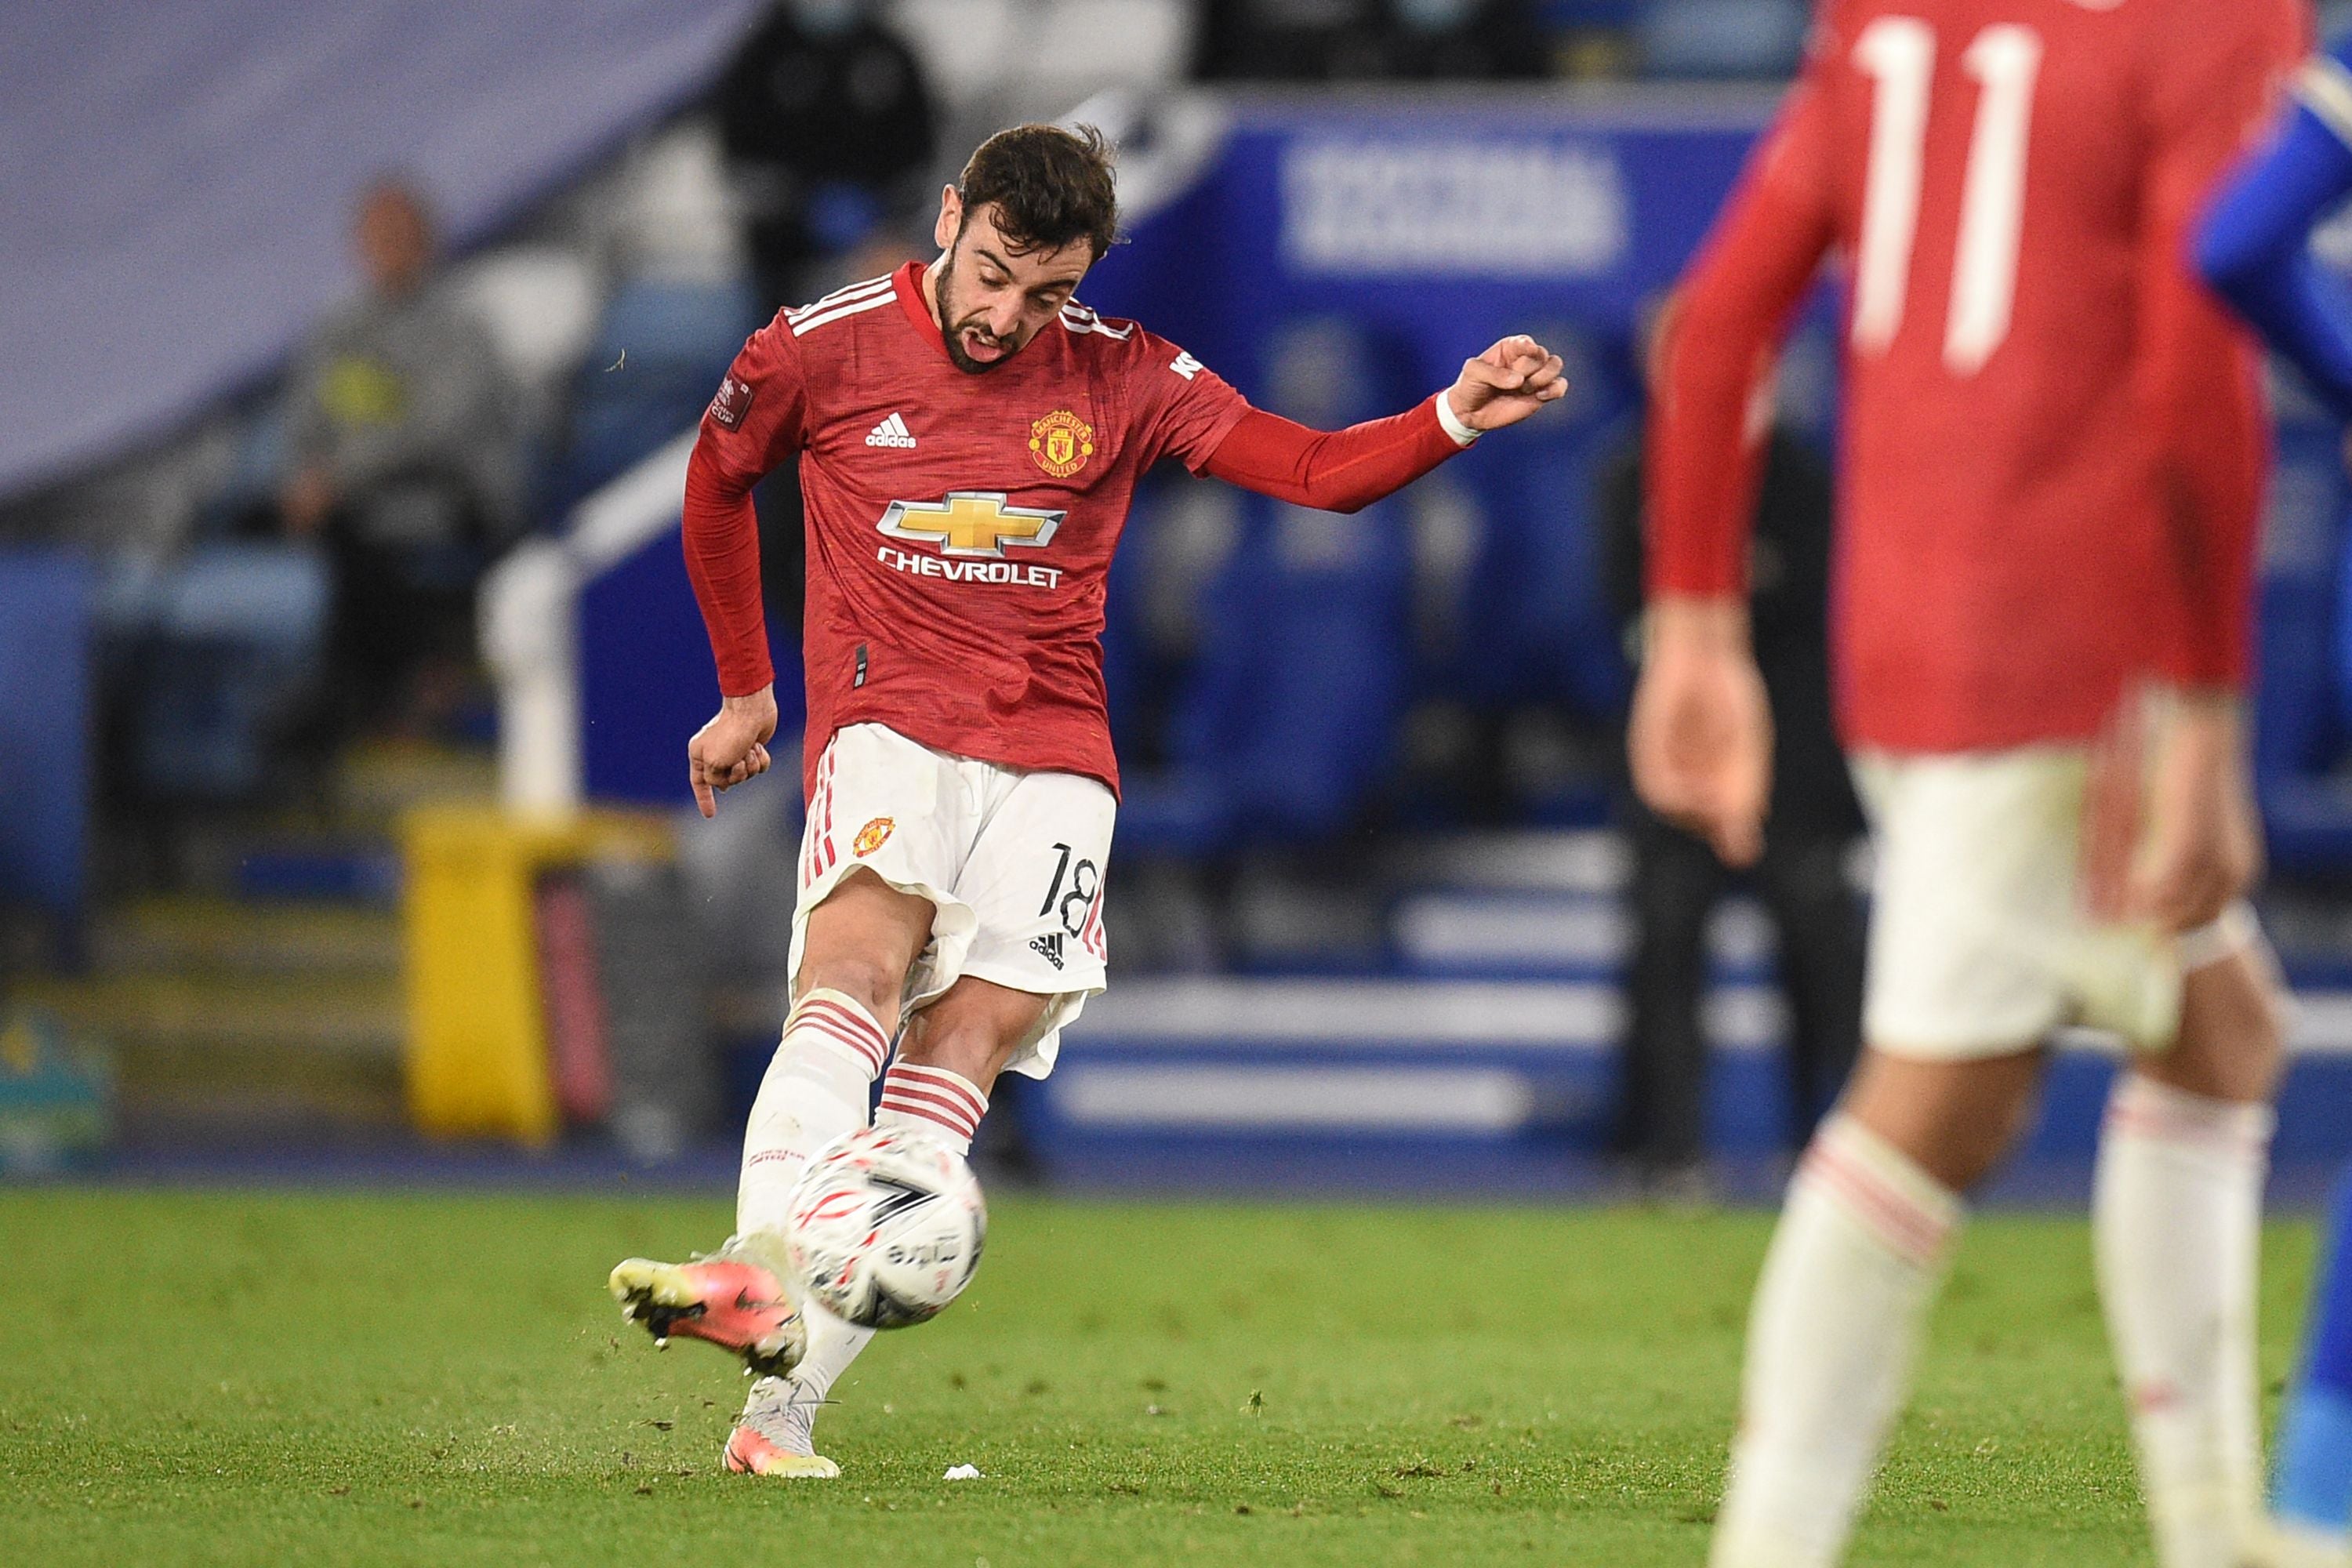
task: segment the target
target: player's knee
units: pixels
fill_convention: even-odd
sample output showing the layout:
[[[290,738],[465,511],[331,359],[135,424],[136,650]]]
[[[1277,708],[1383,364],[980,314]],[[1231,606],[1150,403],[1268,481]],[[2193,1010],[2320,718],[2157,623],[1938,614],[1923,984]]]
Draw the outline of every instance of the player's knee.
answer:
[[[2207,1098],[2248,1102],[2269,1100],[2284,1067],[2290,1016],[2287,1000],[2265,952],[2250,950],[2192,972],[2184,982],[2180,1029],[2172,1048],[2140,1064],[2138,1069],[2160,1082]]]
[[[994,986],[975,986],[967,981],[911,1021],[899,1052],[903,1060],[950,1070],[986,1089],[1034,1033],[1047,1004],[1045,998]]]
[[[812,952],[803,960],[799,975],[802,992],[823,988],[841,993],[865,1007],[887,1034],[895,1030],[905,981],[904,971],[870,954],[854,952]]]
[[[1919,1060],[1875,1049],[1866,1052],[1843,1103],[1843,1110],[1906,1156],[1946,1189],[1961,1194],[1974,1187],[2000,1163],[2021,1135],[2033,1105],[2042,1058],[2039,1050],[1965,1061]]]
[[[900,1047],[899,1058],[911,1064],[945,1068],[984,1089],[992,1084],[1013,1048],[981,1019],[966,1016],[934,1017],[928,1013],[915,1019]]]

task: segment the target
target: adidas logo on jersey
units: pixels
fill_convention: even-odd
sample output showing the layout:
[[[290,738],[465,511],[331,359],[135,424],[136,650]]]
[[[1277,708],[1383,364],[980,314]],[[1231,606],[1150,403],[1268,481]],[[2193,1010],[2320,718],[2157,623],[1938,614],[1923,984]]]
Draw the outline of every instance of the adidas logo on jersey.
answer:
[[[1028,945],[1042,956],[1058,972],[1064,968],[1063,938],[1061,931],[1052,931],[1034,939]]]
[[[918,444],[898,412],[894,412],[874,428],[865,440],[868,447],[912,449]]]

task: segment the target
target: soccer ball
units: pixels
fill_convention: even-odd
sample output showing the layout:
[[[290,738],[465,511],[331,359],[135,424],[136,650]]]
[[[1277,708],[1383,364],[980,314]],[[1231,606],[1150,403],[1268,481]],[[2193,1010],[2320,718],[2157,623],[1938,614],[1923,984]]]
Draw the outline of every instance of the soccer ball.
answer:
[[[987,1222],[982,1190],[966,1160],[932,1138],[888,1126],[857,1130],[818,1151],[790,1195],[787,1262],[808,1296],[853,1324],[878,1329],[909,1326],[935,1316],[961,1292],[978,1267]]]

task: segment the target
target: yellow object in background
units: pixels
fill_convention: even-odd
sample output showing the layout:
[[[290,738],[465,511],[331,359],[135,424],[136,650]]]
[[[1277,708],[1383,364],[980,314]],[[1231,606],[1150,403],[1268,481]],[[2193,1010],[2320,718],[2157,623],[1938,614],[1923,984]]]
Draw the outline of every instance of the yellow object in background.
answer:
[[[595,811],[561,818],[521,817],[491,806],[440,805],[415,809],[403,817],[405,1029],[404,1070],[409,1112],[418,1129],[432,1135],[507,1137],[537,1146],[553,1142],[562,1125],[551,1066],[536,913],[538,882],[550,871],[608,858],[667,861],[675,850],[666,822],[658,816]]]

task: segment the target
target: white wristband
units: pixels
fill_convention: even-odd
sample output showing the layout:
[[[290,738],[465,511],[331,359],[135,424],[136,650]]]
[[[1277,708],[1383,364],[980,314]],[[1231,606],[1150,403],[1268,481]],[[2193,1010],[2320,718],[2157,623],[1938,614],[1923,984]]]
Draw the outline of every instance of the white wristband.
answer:
[[[1442,426],[1449,437],[1460,447],[1467,447],[1475,442],[1484,432],[1469,426],[1454,414],[1446,393],[1441,392],[1435,397],[1436,415]]]
[[[2252,908],[2242,900],[2231,902],[2213,922],[2179,934],[2176,940],[2177,964],[2184,975],[2223,961],[2251,948],[2260,938],[2260,926]]]

